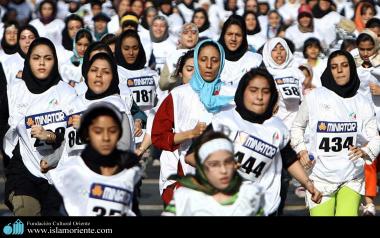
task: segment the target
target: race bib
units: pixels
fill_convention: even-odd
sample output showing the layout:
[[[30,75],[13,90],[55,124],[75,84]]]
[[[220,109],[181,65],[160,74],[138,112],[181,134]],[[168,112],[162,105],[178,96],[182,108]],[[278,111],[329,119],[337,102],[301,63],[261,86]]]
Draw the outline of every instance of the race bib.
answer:
[[[93,183],[90,188],[89,199],[87,207],[87,212],[88,216],[125,216],[131,208],[132,202],[132,192],[122,188],[117,187],[99,183]]]
[[[357,122],[338,122],[318,121],[317,128],[317,145],[316,143],[318,154],[322,156],[327,156],[348,155],[349,146],[356,145],[357,127]]]
[[[299,101],[300,97],[299,80],[292,77],[285,77],[283,78],[276,78],[275,81],[278,88],[284,100],[289,99],[298,99]]]
[[[77,128],[76,130],[73,126],[73,117],[74,115],[78,115],[81,116],[83,112],[78,112],[80,113],[71,114],[73,115],[68,116],[67,121],[67,136],[66,136],[69,147],[68,152],[75,150],[83,150],[85,146],[82,142],[77,132]]]
[[[254,136],[242,131],[238,131],[233,141],[235,150],[235,160],[241,165],[238,171],[241,176],[252,181],[255,181],[261,178],[272,162],[277,152],[277,147],[262,140]]]
[[[27,132],[30,136],[30,140],[31,146],[34,151],[39,151],[39,152],[48,150],[52,150],[52,144],[46,141],[42,141],[38,139],[31,136],[31,130],[32,126],[37,125],[41,125],[45,130],[53,132],[56,134],[63,133],[64,135],[66,124],[65,115],[61,110],[55,111],[38,114],[26,116],[25,119],[25,124]]]
[[[127,82],[128,87],[130,88],[133,93],[133,97],[136,103],[139,107],[144,106],[146,106],[153,107],[156,95],[156,87],[155,82],[153,76],[145,76],[143,77],[129,78]]]

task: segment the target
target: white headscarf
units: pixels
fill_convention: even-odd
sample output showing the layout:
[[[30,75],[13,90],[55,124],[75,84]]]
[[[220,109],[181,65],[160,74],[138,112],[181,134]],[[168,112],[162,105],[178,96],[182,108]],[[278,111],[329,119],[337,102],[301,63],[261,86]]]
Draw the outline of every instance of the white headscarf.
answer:
[[[276,75],[278,72],[283,70],[284,69],[291,67],[293,63],[293,55],[288,45],[285,40],[279,37],[274,37],[266,42],[263,49],[263,61],[267,69],[272,75]],[[285,62],[280,65],[275,62],[271,55],[272,50],[275,48],[278,43],[279,43],[285,48],[286,54],[286,58]]]

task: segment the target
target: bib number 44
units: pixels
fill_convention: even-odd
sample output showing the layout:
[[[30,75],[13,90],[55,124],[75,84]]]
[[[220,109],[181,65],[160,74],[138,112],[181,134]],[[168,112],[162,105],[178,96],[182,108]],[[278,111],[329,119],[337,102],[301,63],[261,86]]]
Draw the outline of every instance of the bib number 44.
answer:
[[[252,172],[255,176],[257,178],[261,175],[264,168],[266,164],[265,162],[261,161],[257,165],[256,160],[257,162],[256,158],[252,157],[250,157],[246,160],[245,160],[243,164],[243,159],[245,155],[245,154],[241,152],[237,152],[235,155],[235,157],[237,160],[241,165],[240,170],[242,170],[243,169],[249,176]]]

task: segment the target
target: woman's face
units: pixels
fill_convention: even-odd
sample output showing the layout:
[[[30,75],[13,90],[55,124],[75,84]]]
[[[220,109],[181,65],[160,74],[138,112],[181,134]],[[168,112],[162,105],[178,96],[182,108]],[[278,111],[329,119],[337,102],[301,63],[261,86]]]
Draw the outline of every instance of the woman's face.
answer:
[[[88,129],[89,141],[92,147],[99,153],[104,156],[110,155],[115,149],[121,132],[119,126],[111,116],[106,115],[102,115],[95,118],[92,122]]]
[[[68,26],[67,27],[68,31],[68,35],[69,35],[71,39],[74,39],[75,36],[79,30],[80,29],[83,27],[80,21],[74,20],[72,20],[68,22]]]
[[[154,36],[154,37],[158,38],[162,38],[164,36],[166,29],[166,25],[164,21],[162,20],[155,20],[152,25],[152,32]]]
[[[34,33],[29,30],[26,29],[21,32],[19,42],[20,47],[24,54],[27,54],[30,44],[35,40],[35,36]]]
[[[244,92],[244,105],[246,109],[257,114],[263,114],[266,110],[269,104],[271,95],[270,86],[267,79],[262,76],[258,75],[249,81],[249,82]]]
[[[211,154],[206,160],[203,165],[205,174],[210,184],[218,190],[222,190],[226,189],[229,185],[236,171],[236,163],[232,153],[224,150],[220,150]]]
[[[197,31],[196,29],[192,29],[191,27],[187,27],[181,34],[181,40],[180,38],[181,45],[185,48],[189,49],[194,48],[198,40],[198,36]]]
[[[370,57],[374,55],[376,52],[375,47],[372,41],[361,41],[358,46],[359,54],[363,61],[368,62],[370,61]]]
[[[199,28],[203,26],[205,24],[206,20],[205,15],[201,12],[197,12],[194,16],[194,20],[193,20],[195,25]]]
[[[157,14],[155,11],[149,11],[147,14],[146,19],[149,26],[151,26],[154,18]]]
[[[365,14],[360,15],[362,16],[363,23],[366,24],[368,21],[369,20],[374,17],[374,13],[373,9],[369,7],[369,8],[366,9],[364,13]]]
[[[308,58],[313,59],[317,59],[320,53],[320,50],[318,46],[314,45],[311,45],[306,48],[306,56],[307,54]]]
[[[128,10],[129,12],[131,8],[130,4],[130,1],[128,0],[121,0],[119,4],[118,10],[118,14],[119,16],[123,16]]]
[[[103,59],[96,59],[90,67],[89,71],[87,75],[88,79],[88,86],[93,92],[97,94],[101,94],[105,92],[109,87],[112,81],[113,75],[111,66],[107,60]]]
[[[75,46],[78,53],[79,57],[83,57],[90,43],[90,41],[85,37],[83,37],[76,42],[76,46]]]
[[[319,5],[320,9],[323,11],[325,11],[329,9],[331,5],[331,3],[329,1],[325,0],[320,0]]]
[[[46,3],[42,5],[41,9],[41,13],[42,17],[47,18],[52,16],[53,12],[53,7],[50,3]]]
[[[298,22],[299,22],[299,23],[302,27],[306,27],[305,28],[310,26],[311,22],[312,19],[308,16],[304,16],[300,18]]]
[[[271,56],[273,60],[274,60],[276,64],[281,65],[285,62],[286,58],[287,57],[285,48],[279,43],[272,49],[271,54]]]
[[[334,79],[338,85],[343,86],[347,84],[349,82],[350,78],[350,69],[348,60],[345,56],[341,55],[337,55],[337,56],[331,59],[331,63],[330,66]]]
[[[131,7],[132,12],[134,12],[138,17],[142,15],[144,9],[143,2],[139,1],[134,1]]]
[[[257,23],[257,21],[254,15],[252,14],[248,14],[245,18],[245,22],[247,30],[253,31],[256,27]]]
[[[30,65],[32,73],[37,79],[42,80],[46,79],[50,74],[53,69],[54,63],[54,57],[51,48],[46,45],[42,45],[35,46],[31,53],[30,60]]]
[[[18,29],[13,25],[8,27],[7,27],[5,31],[5,40],[9,45],[13,46],[17,44],[17,39]]]
[[[218,73],[220,65],[220,54],[218,50],[214,46],[208,45],[200,49],[200,51],[198,57],[198,64],[200,73],[202,77],[205,81],[210,82],[214,81]]]
[[[281,18],[280,17],[277,13],[273,12],[270,15],[269,13],[268,20],[269,24],[271,27],[275,27],[279,26]]]
[[[139,45],[137,39],[133,37],[126,37],[122,42],[121,48],[123,56],[125,60],[128,64],[132,64],[135,63],[136,60],[139,52]]]
[[[229,51],[235,51],[241,46],[243,39],[243,35],[242,30],[240,27],[240,26],[233,24],[228,27],[224,36],[224,40],[227,47]]]
[[[187,59],[181,72],[182,80],[183,84],[187,84],[190,80],[193,74],[194,70],[194,58],[191,58]]]

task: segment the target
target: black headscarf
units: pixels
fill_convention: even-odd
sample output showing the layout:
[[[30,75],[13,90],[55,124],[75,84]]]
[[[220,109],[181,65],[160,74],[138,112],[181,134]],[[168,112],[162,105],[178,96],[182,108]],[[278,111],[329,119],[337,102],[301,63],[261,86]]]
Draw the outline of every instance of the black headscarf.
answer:
[[[119,79],[117,69],[117,65],[113,57],[106,53],[102,52],[95,54],[90,61],[88,65],[88,66],[83,73],[84,74],[85,82],[88,88],[85,94],[85,98],[89,100],[94,100],[99,99],[116,94],[120,94],[119,86]],[[110,65],[111,65],[112,73],[112,80],[110,85],[108,89],[104,92],[100,94],[96,94],[96,93],[92,91],[88,85],[88,73],[92,65],[97,59],[102,59],[107,60]]]
[[[149,23],[148,25],[147,17],[149,12],[154,11],[157,15],[157,9],[153,7],[149,7],[145,9],[143,15],[141,17],[141,22],[140,24],[147,30],[151,29],[150,28]]]
[[[38,32],[34,26],[30,25],[26,25],[24,26],[19,29],[17,37],[18,41],[17,47],[17,51],[20,55],[21,57],[25,59],[26,55],[22,50],[19,43],[21,34],[24,30],[28,30],[32,32],[35,36],[36,40],[39,36]],[[28,51],[29,53],[29,50]]]
[[[274,109],[278,100],[278,94],[275,83],[273,77],[266,69],[260,68],[255,68],[246,73],[239,82],[238,87],[236,91],[234,100],[236,104],[236,108],[235,109],[240,115],[243,119],[253,123],[261,124],[268,119],[272,117]],[[244,104],[244,93],[250,81],[257,76],[261,76],[265,78],[268,82],[270,87],[271,97],[268,106],[266,110],[263,114],[257,114],[247,109]]]
[[[12,21],[4,24],[3,38],[2,38],[1,42],[1,46],[5,53],[9,55],[16,53],[18,49],[18,38],[16,44],[12,46],[13,45],[8,44],[8,43],[6,40],[5,33],[7,29],[8,28],[14,25],[19,32],[19,26],[17,22],[16,21]]]
[[[115,48],[115,57],[118,65],[119,65],[129,70],[138,70],[143,69],[146,63],[146,58],[144,49],[139,36],[137,32],[133,30],[125,30],[120,36],[117,40]],[[132,64],[128,64],[125,59],[122,52],[122,44],[123,40],[128,37],[132,37],[136,39],[138,43],[139,51],[136,59],[134,63]]]
[[[210,22],[209,20],[207,11],[202,8],[199,8],[195,9],[193,14],[191,22],[194,23],[194,19],[196,14],[199,12],[203,13],[204,17],[205,15],[205,20],[204,24],[200,27],[198,28],[199,32],[200,33],[210,28]]]
[[[89,127],[94,119],[100,116],[105,115],[112,117],[117,124],[120,130],[119,139],[121,138],[122,132],[122,119],[123,117],[119,109],[110,103],[104,102],[99,102],[91,105],[86,111],[81,118],[81,125],[79,129],[78,133],[82,141],[88,141],[88,134]],[[125,168],[129,168],[133,166],[124,166],[127,164],[123,163],[124,152],[116,149],[106,156],[102,155],[90,145],[89,143],[83,151],[82,150],[81,156],[86,165],[93,171],[97,173],[101,174],[100,167],[113,167],[117,165],[119,166],[119,170],[115,173]],[[134,158],[128,158],[132,160]]]
[[[256,13],[252,11],[246,11],[243,16],[244,19],[244,21],[246,17],[250,14],[254,15],[254,16],[256,20],[256,26],[254,30],[250,30],[246,29],[247,33],[247,35],[253,35],[259,33],[261,30],[260,22],[259,21]]]
[[[355,62],[351,54],[347,51],[337,50],[330,55],[328,59],[327,66],[325,70],[321,76],[321,82],[323,86],[339,95],[341,97],[345,98],[349,98],[355,96],[359,88],[360,84],[360,80],[357,73]],[[348,60],[349,65],[350,69],[350,80],[346,85],[342,86],[338,85],[334,79],[331,69],[331,60],[340,55],[345,56]]]
[[[83,55],[82,72],[82,76],[86,78],[85,73],[84,73],[89,66],[90,59],[90,55],[93,51],[98,50],[105,50],[111,56],[113,55],[112,50],[109,48],[110,47],[102,42],[94,42],[90,44],[85,52],[84,57]]]
[[[219,42],[223,47],[225,51],[225,58],[230,61],[236,61],[238,60],[247,52],[248,48],[247,36],[245,22],[243,18],[243,17],[236,15],[231,15],[225,22],[223,26],[221,36],[220,34]],[[231,51],[228,49],[224,39],[224,35],[225,35],[227,30],[230,25],[237,25],[241,28],[243,37],[242,42],[238,49],[235,51]]]
[[[29,91],[34,94],[40,94],[46,91],[53,86],[59,83],[60,80],[62,80],[58,69],[58,61],[56,51],[54,46],[52,42],[46,38],[42,37],[34,40],[31,44],[25,59],[24,63],[24,67],[22,77]],[[40,45],[45,45],[49,47],[53,53],[54,63],[53,67],[50,73],[46,79],[41,80],[35,77],[32,72],[30,65],[31,54],[34,49]]]
[[[323,17],[332,11],[332,7],[330,5],[330,8],[326,10],[322,10],[319,5],[319,1],[318,4],[315,5],[312,10],[312,14],[314,17],[315,18],[319,19]],[[329,1],[331,5],[332,4],[332,0],[326,0]]]
[[[48,24],[53,21],[56,17],[57,11],[57,6],[55,2],[51,0],[43,0],[39,5],[39,9],[38,9],[40,21],[44,24]],[[47,3],[50,4],[52,6],[53,10],[52,15],[46,18],[42,16],[42,6]]]
[[[75,14],[70,14],[65,20],[65,27],[62,31],[62,46],[67,50],[72,51],[73,49],[73,38],[70,37],[68,31],[68,23],[71,21],[77,21],[81,22],[81,27],[82,29],[84,25],[83,20],[81,17]]]

